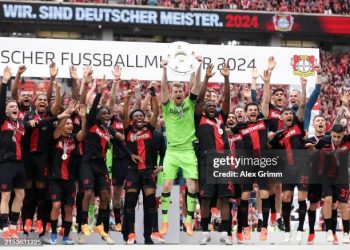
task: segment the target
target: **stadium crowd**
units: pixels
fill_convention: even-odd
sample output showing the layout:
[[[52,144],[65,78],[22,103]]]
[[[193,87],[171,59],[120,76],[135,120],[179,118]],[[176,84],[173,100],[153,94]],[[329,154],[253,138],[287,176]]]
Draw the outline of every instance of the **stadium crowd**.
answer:
[[[176,8],[189,10],[194,9],[226,9],[239,10],[262,11],[285,12],[310,13],[323,14],[332,15],[330,14],[346,15],[350,15],[350,4],[348,0],[274,0],[270,1],[266,0],[72,0],[69,2],[82,3],[111,4],[139,5],[152,6],[157,6],[169,8]]]

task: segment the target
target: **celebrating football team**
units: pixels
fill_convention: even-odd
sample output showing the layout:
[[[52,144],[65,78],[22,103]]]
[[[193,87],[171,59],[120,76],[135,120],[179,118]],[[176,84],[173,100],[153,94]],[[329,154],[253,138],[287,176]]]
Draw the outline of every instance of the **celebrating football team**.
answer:
[[[106,244],[115,244],[114,235],[108,231],[121,232],[125,243],[131,245],[143,240],[136,232],[141,223],[136,222],[136,209],[142,198],[143,210],[143,239],[146,244],[165,243],[167,234],[178,233],[171,231],[171,223],[177,223],[167,213],[174,208],[172,192],[174,183],[181,185],[181,199],[183,229],[190,238],[200,229],[200,244],[205,245],[211,241],[213,208],[217,208],[221,220],[217,228],[221,244],[227,245],[247,243],[251,240],[250,210],[253,193],[257,206],[259,241],[266,241],[271,228],[284,232],[282,242],[290,242],[314,244],[316,237],[315,233],[316,213],[321,205],[327,242],[349,244],[349,163],[350,135],[346,134],[350,92],[344,91],[341,100],[342,106],[334,123],[327,127],[326,117],[318,114],[311,120],[311,112],[320,94],[322,70],[320,66],[313,67],[317,77],[314,89],[308,99],[306,93],[308,83],[306,78],[300,77],[300,89],[291,89],[288,103],[285,89],[271,87],[270,82],[276,63],[273,55],[267,59],[266,69],[259,75],[257,69],[253,68],[251,87],[244,89],[244,96],[248,101],[245,106],[232,106],[231,101],[234,94],[234,84],[230,83],[230,64],[203,66],[203,57],[197,56],[198,66],[192,74],[188,84],[167,81],[168,60],[161,61],[160,84],[153,81],[146,87],[137,80],[123,81],[121,67],[112,68],[114,79],[93,79],[93,69],[85,66],[82,79],[78,79],[77,68],[69,67],[71,88],[63,92],[63,85],[56,80],[58,69],[54,61],[49,65],[50,79],[45,94],[20,89],[20,80],[27,68],[21,64],[14,79],[10,67],[3,68],[0,96],[0,186],[1,190],[0,211],[0,228],[4,239],[39,237],[47,244],[85,244],[94,231]],[[278,156],[278,168],[284,176],[280,179],[269,176],[269,168],[251,163],[245,168],[254,177],[238,178],[234,176],[213,178],[213,157],[225,159],[229,157],[260,159]],[[210,78],[221,73],[223,86],[221,94],[210,88]],[[262,96],[257,98],[256,83],[259,76],[263,83]],[[292,213],[296,205],[297,227],[293,238]],[[227,168],[240,174],[240,167],[229,163]],[[122,91],[119,85],[128,83],[127,91]],[[337,237],[337,227],[342,229],[341,238]],[[309,123],[313,128],[313,136],[309,136]],[[303,229],[307,217],[308,230]],[[75,228],[78,234],[70,234]],[[341,218],[338,222],[338,210]]]

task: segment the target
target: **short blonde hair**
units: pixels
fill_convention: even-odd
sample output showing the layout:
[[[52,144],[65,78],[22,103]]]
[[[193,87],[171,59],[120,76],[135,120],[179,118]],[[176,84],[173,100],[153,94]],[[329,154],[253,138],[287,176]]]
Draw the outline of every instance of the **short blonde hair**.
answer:
[[[175,87],[179,88],[183,88],[183,84],[181,82],[175,81],[177,82],[173,82],[171,85],[171,88]]]

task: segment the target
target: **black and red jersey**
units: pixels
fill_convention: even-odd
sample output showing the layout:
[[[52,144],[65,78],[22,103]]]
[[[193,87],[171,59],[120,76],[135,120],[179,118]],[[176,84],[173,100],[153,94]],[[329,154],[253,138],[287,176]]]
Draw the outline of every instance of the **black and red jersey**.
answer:
[[[106,127],[102,125],[100,121],[96,119],[97,111],[97,107],[101,98],[101,94],[98,93],[95,98],[93,104],[89,113],[87,117],[87,134],[84,143],[83,161],[96,160],[106,160],[106,154],[108,147],[109,143],[113,143],[113,146],[123,148],[127,153],[126,147],[122,143],[116,136],[116,132],[110,127]]]
[[[25,130],[23,122],[19,120],[13,121],[9,119],[6,115],[6,86],[3,85],[1,88],[0,101],[0,146],[0,162],[7,160],[16,161],[22,161],[22,142]]]
[[[26,125],[26,131],[24,143],[24,148],[25,152],[32,153],[48,153],[49,151],[48,145],[50,145],[52,137],[53,132],[55,128],[54,123],[58,120],[56,116],[52,116],[49,112],[45,113],[39,114],[34,110],[29,112],[25,115],[24,122]],[[35,127],[31,127],[28,122],[34,120],[38,122]]]
[[[51,179],[75,180],[76,176],[75,177],[76,171],[74,161],[74,156],[77,146],[78,142],[75,135],[71,135],[67,137],[62,136],[57,139],[53,140],[52,150],[51,154],[50,175],[49,175]]]
[[[101,159],[105,160],[109,142],[114,138],[115,138],[115,135],[112,130],[101,125],[100,123],[96,122],[97,123],[90,127],[88,127],[87,135],[84,142],[84,149],[83,158],[86,159]]]
[[[215,151],[222,154],[226,150],[230,150],[230,147],[228,139],[225,128],[225,126],[227,119],[227,115],[224,114],[222,110],[216,114],[214,118],[209,118],[207,115],[195,116],[196,131],[196,135],[199,141],[199,145],[202,156],[206,156],[211,151]]]
[[[73,114],[71,117],[73,124],[73,134],[78,134],[82,127],[81,120],[80,116],[77,114]],[[83,152],[83,142],[79,142],[76,149],[76,155],[78,155],[82,156]]]
[[[20,105],[19,107],[18,120],[19,120],[23,121],[26,114],[32,110],[30,109],[26,109],[20,108]]]
[[[303,138],[305,137],[305,133],[303,127],[303,125],[299,120],[295,114],[293,123],[291,127],[276,132],[274,137],[272,141],[269,143],[276,149],[283,149],[285,150],[285,154],[288,166],[293,166],[296,161],[295,161],[293,153],[293,150],[304,149],[305,149],[305,142]]]
[[[310,137],[306,139],[305,138],[305,143],[308,143],[317,144],[321,138],[322,138],[326,135],[321,135],[323,136],[316,136]]]
[[[340,144],[336,146],[331,142],[331,136],[325,136],[321,139],[318,142],[315,146],[315,148],[320,150],[319,153],[319,158],[318,175],[320,175],[334,178],[337,177],[343,177],[346,181],[348,174],[348,157],[350,146],[350,135],[345,135],[342,140]]]
[[[279,130],[283,129],[283,122],[280,118],[281,110],[276,107],[272,104],[270,102],[269,107],[269,113],[268,118],[271,120],[270,125],[269,131],[275,132]]]
[[[242,150],[244,147],[243,142],[243,138],[241,134],[229,134],[228,137],[230,148],[231,151],[240,150]]]
[[[231,131],[235,134],[240,134],[243,140],[243,148],[246,149],[255,151],[266,150],[268,147],[267,141],[268,143],[267,135],[270,123],[270,119],[260,119],[255,122],[245,121],[247,122],[240,122],[235,125],[235,126],[231,128]]]
[[[122,121],[117,117],[115,116],[113,116],[111,120],[111,127],[116,131],[122,134],[124,134],[124,130]],[[122,151],[120,147],[113,147],[113,158],[116,159],[124,159],[129,157],[128,154],[127,155],[123,149]],[[124,142],[125,144],[125,141]]]
[[[118,117],[114,116],[113,116],[111,120],[111,127],[118,132],[122,134],[124,134],[124,130],[122,120],[121,121]]]
[[[153,139],[154,127],[148,123],[142,129],[138,130],[133,126],[129,126],[128,128],[125,128],[126,144],[128,149],[134,154],[138,155],[142,158],[143,162],[138,162],[136,166],[138,170],[148,169],[152,169],[158,164],[154,160],[153,154],[154,147],[153,143]]]

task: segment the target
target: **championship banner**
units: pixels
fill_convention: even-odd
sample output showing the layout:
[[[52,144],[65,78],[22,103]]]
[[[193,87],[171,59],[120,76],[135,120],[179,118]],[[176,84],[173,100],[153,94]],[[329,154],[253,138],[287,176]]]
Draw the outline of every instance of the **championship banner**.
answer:
[[[165,29],[209,30],[231,31],[234,30],[253,32],[287,32],[305,34],[350,35],[350,18],[345,16],[331,16],[312,14],[305,15],[301,14],[261,12],[214,10],[209,11],[198,9],[191,11],[186,11],[178,9],[157,8],[119,5],[76,4],[58,3],[41,3],[10,1],[1,1],[0,14],[0,22],[32,23],[53,24],[86,25],[102,25],[105,27],[116,27],[136,25],[143,27],[147,27]]]
[[[68,66],[73,65],[78,68],[78,76],[82,78],[83,66],[92,66],[94,71],[94,78],[102,78],[104,74],[107,79],[112,79],[112,70],[114,66],[119,65],[123,68],[122,78],[126,80],[134,78],[141,80],[160,80],[162,76],[161,61],[167,55],[169,44],[163,43],[98,41],[72,40],[44,39],[13,38],[0,38],[0,67],[4,68],[7,64],[15,72],[19,65],[25,64],[28,68],[22,77],[49,77],[48,66],[53,60],[59,69],[58,78],[70,78]],[[261,75],[266,68],[268,58],[273,55],[277,62],[271,80],[272,84],[295,84],[299,85],[301,76],[308,78],[308,83],[313,84],[316,80],[315,65],[319,64],[319,49],[240,46],[214,45],[192,44],[192,48],[196,51],[197,55],[203,55],[203,69],[202,74],[204,78],[206,66],[212,62],[215,66],[216,74],[211,78],[211,82],[223,82],[223,78],[219,72],[224,63],[228,63],[231,69],[230,82],[237,83],[251,83],[251,71],[255,66]],[[168,81],[189,81],[190,75],[177,75],[168,70]],[[257,83],[262,83],[260,77]]]

